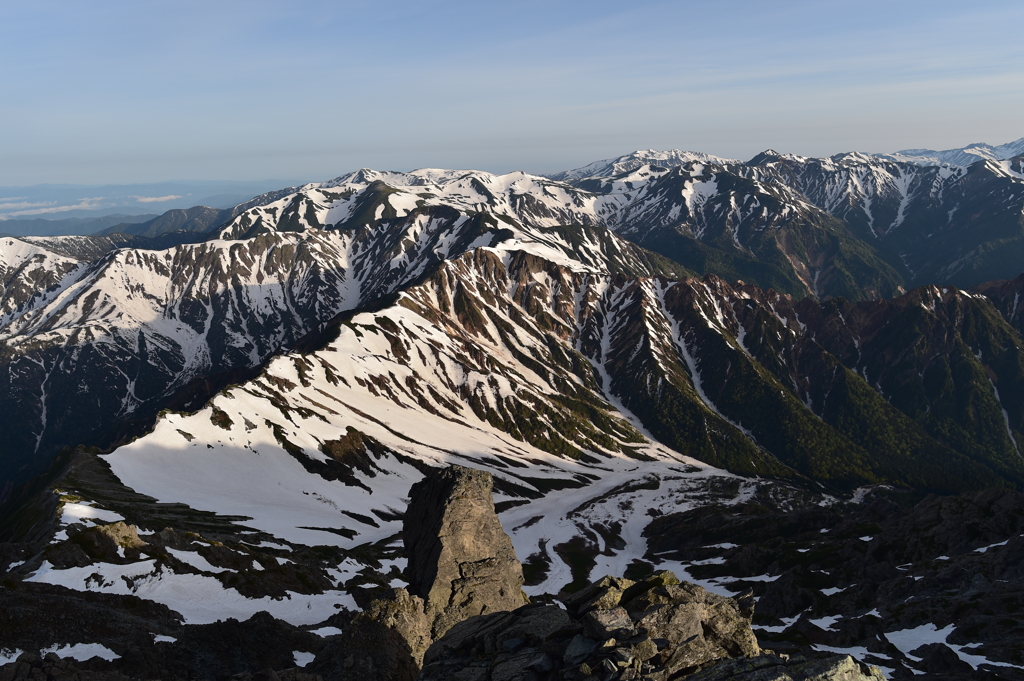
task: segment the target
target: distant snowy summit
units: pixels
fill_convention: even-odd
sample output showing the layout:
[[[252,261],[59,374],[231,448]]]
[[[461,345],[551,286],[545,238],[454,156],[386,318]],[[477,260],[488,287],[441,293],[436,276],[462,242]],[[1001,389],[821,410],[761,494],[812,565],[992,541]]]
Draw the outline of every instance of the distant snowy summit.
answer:
[[[608,178],[631,172],[646,166],[658,166],[669,168],[695,163],[724,166],[743,162],[695,151],[649,149],[636,151],[616,158],[600,160],[581,167],[546,175],[551,180],[570,183],[590,178]],[[967,167],[981,160],[1001,161],[1024,155],[1024,137],[1015,141],[996,146],[983,143],[974,143],[962,148],[938,151],[927,149],[907,149],[890,153],[867,154],[859,152],[847,152],[831,156],[832,160],[850,160],[864,162],[871,158],[875,158],[915,164],[923,166],[937,166],[942,165]],[[802,163],[813,159],[793,154],[784,154],[768,149],[746,163],[751,166],[772,158],[795,161]]]
[[[653,165],[672,168],[693,162],[720,165],[740,163],[738,160],[728,159],[700,152],[673,150],[662,151],[649,149],[641,150],[612,159],[600,160],[579,168],[563,171],[545,176],[550,179],[562,182],[570,182],[595,177],[613,177],[636,170],[644,166]]]
[[[939,151],[924,149],[907,149],[888,154],[876,154],[880,157],[923,165],[950,165],[966,167],[981,160],[989,160],[998,161],[1010,159],[1024,154],[1024,137],[1015,141],[1000,145],[994,146],[984,143],[974,143],[962,148]]]

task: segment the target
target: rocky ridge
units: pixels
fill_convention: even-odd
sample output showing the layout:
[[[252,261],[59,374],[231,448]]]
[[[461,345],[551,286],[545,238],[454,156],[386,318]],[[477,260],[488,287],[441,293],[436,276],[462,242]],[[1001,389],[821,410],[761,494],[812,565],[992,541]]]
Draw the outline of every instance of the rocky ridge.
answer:
[[[943,492],[1020,483],[1024,410],[1017,280],[968,292],[932,285],[886,301],[827,300],[845,274],[821,266],[855,227],[882,242],[917,234],[924,218],[910,209],[934,189],[934,215],[950,195],[980,187],[1011,198],[1020,166],[1012,160],[933,176],[875,163],[871,183],[855,155],[820,163],[768,153],[735,178],[692,157],[672,168],[636,166],[620,184],[597,177],[577,185],[469,173],[357,174],[336,186],[300,187],[245,208],[227,238],[160,251],[96,244],[14,244],[3,259],[9,388],[7,451],[31,452],[40,461],[80,428],[110,427],[108,443],[132,438],[168,404],[189,410],[159,414],[154,432],[108,454],[82,453],[81,464],[35,507],[39,541],[0,547],[9,611],[30,628],[32,598],[105,607],[170,606],[146,612],[143,643],[93,623],[79,641],[45,617],[47,640],[29,637],[25,646],[103,645],[125,660],[139,649],[152,656],[178,627],[208,626],[230,612],[242,626],[261,608],[299,632],[347,623],[342,606],[365,606],[402,581],[401,510],[407,490],[428,468],[457,461],[492,472],[503,518],[525,564],[523,587],[532,595],[585,586],[605,572],[639,581],[666,568],[709,577],[700,584],[731,596],[744,586],[769,589],[763,612],[772,612],[776,577],[783,602],[805,574],[779,575],[791,556],[754,540],[738,551],[698,546],[650,551],[659,520],[717,500],[753,517],[752,496],[771,493],[781,516],[797,508],[827,520],[830,506],[859,509],[824,495],[882,481]],[[880,560],[822,537],[792,550],[823,571],[838,567],[816,561],[818,546],[851,554],[859,578],[911,600],[876,623],[827,579],[806,609],[763,624],[804,633],[820,650],[863,648],[895,673],[929,672],[955,658],[978,673],[1014,674],[1018,650],[995,637],[985,618],[1017,622],[1014,590],[1001,585],[1018,550],[1015,536],[994,532],[988,544],[956,548],[976,555],[921,554],[912,584]],[[700,279],[605,229],[628,224],[639,241],[647,225],[721,252],[774,253],[788,261],[806,297],[712,277]],[[314,653],[313,633],[300,648],[273,648],[277,669]],[[908,633],[935,627],[933,642],[904,650]],[[874,535],[848,527],[846,543],[867,550]],[[107,385],[89,388],[89,369],[108,366]],[[807,184],[803,191],[770,178],[787,173]],[[833,627],[791,620],[865,620]],[[73,423],[62,399],[86,405]],[[745,481],[709,464],[762,479]],[[983,572],[976,587],[958,580]],[[403,604],[377,618],[399,618]],[[245,659],[231,671],[259,669]]]
[[[602,272],[640,274],[715,273],[800,297],[889,298],[918,283],[969,285],[1019,275],[1020,159],[985,160],[968,167],[929,166],[853,153],[815,160],[767,151],[746,164],[694,153],[643,152],[568,173],[558,181],[517,172],[501,176],[471,171],[422,170],[406,173],[361,170],[330,181],[272,192],[216,216],[210,211],[176,212],[160,219],[170,228],[217,225],[202,244],[165,242],[159,251],[128,239],[74,237],[0,243],[0,275],[4,288],[0,306],[0,359],[12,379],[0,388],[13,399],[0,413],[11,415],[0,499],[11,496],[14,484],[42,471],[62,447],[86,443],[106,448],[144,431],[161,408],[195,408],[222,387],[250,376],[278,351],[323,343],[322,331],[339,315],[381,304],[397,292],[421,280],[446,259],[480,247],[517,242],[540,256]],[[608,229],[676,261],[672,263],[624,246]],[[71,412],[64,395],[90,394]]]

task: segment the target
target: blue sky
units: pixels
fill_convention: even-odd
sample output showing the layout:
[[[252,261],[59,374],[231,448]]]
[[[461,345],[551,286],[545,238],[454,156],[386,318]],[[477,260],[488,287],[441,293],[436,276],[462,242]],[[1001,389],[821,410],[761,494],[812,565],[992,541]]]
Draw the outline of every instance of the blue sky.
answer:
[[[547,2],[278,2],[97,0],[81,2],[39,0],[0,6],[0,185],[128,183],[194,179],[314,181],[358,168],[405,169],[429,166],[550,172],[643,148],[681,148],[745,159],[766,148],[817,156],[852,150],[887,151],[911,147],[950,148],[981,141],[997,144],[1024,137],[1024,2],[862,1]]]

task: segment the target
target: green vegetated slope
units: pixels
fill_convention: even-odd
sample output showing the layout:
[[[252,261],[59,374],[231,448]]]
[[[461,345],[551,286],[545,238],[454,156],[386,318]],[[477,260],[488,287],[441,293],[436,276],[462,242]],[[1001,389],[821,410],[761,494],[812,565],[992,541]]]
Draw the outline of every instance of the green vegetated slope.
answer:
[[[1020,337],[984,299],[952,290],[920,289],[890,301],[801,300],[748,285],[735,287],[717,278],[671,280],[663,277],[579,273],[525,253],[504,258],[479,252],[463,255],[411,292],[402,304],[441,326],[460,339],[479,365],[472,370],[503,374],[487,357],[508,353],[523,369],[511,379],[514,392],[531,384],[530,373],[544,380],[521,399],[490,398],[469,391],[463,398],[488,423],[553,454],[589,458],[594,451],[627,451],[631,435],[618,419],[609,416],[617,403],[634,415],[654,438],[682,453],[741,474],[814,479],[833,489],[849,489],[866,483],[890,483],[940,492],[1024,483],[1024,461],[1015,448],[1022,431]]]
[[[705,279],[706,293],[694,286],[675,285],[664,294],[665,307],[678,323],[677,341],[689,355],[700,381],[703,401],[736,426],[749,432],[749,440],[787,466],[809,477],[841,486],[870,482],[889,482],[937,490],[951,490],[1024,481],[1024,464],[1014,444],[1023,421],[1015,400],[1000,399],[985,375],[991,373],[1008,391],[1019,392],[1019,338],[986,302],[950,292],[945,308],[930,316],[930,336],[943,341],[941,348],[925,345],[915,354],[906,353],[907,339],[889,331],[907,327],[906,317],[924,313],[917,291],[894,301],[859,304],[880,328],[841,322],[840,315],[821,315],[822,304],[807,298],[798,311],[789,298],[743,286],[740,295],[719,279]],[[629,388],[647,399],[633,401],[659,415],[650,421],[670,420],[659,409],[660,394],[633,380]],[[758,472],[752,459],[746,466],[738,456],[721,455],[711,461],[745,474]],[[940,372],[947,361],[953,364],[944,393],[932,390],[930,372]],[[691,440],[694,430],[690,421],[679,419],[673,440]],[[986,363],[968,349],[982,343],[994,346]],[[857,352],[844,354],[843,337]],[[904,399],[905,391],[916,391],[918,400]],[[1009,430],[1001,413],[1007,408]],[[871,369],[885,372],[877,380]]]

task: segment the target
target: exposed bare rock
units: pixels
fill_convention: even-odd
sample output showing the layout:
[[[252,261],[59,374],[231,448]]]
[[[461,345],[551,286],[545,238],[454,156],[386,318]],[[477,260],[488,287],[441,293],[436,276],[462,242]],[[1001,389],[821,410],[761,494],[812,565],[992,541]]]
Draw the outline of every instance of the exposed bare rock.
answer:
[[[773,655],[762,655],[757,657],[724,661],[698,673],[688,677],[688,681],[881,681],[886,678],[877,667],[861,663],[848,655],[833,655],[811,660],[800,657],[786,658]]]
[[[429,624],[422,599],[411,595],[404,589],[396,589],[385,599],[373,601],[368,608],[354,618],[340,635],[330,640],[307,670],[334,681],[411,681],[416,678],[425,652],[431,641]]]
[[[488,473],[459,466],[451,466],[424,479],[412,487],[403,533],[409,559],[408,572],[410,592],[425,599],[427,616],[432,620],[432,636],[436,639],[457,623],[471,616],[516,609],[528,602],[522,590],[523,574],[512,544],[495,512],[492,496],[493,477]]]
[[[111,538],[120,546],[127,548],[141,548],[147,544],[138,535],[138,529],[136,526],[127,524],[122,521],[112,523],[96,527],[97,531]]]
[[[511,610],[524,604],[522,568],[495,512],[491,494],[493,484],[491,474],[453,465],[428,476],[412,488],[403,534],[409,561],[410,590],[395,589],[385,598],[373,601],[321,653],[308,669],[328,679],[343,681],[411,681],[418,675],[427,649],[436,638],[469,616]]]
[[[711,594],[695,584],[681,583],[671,572],[662,572],[643,582],[606,577],[565,598],[566,611],[554,605],[528,605],[511,612],[472,617],[454,626],[426,652],[421,681],[440,681],[448,678],[534,681],[596,677],[627,681],[640,678],[663,681],[685,675],[724,658],[755,658],[761,652],[749,625],[753,612],[751,598],[727,598]]]
[[[951,648],[943,643],[933,642],[933,643],[922,645],[911,653],[920,660],[911,662],[911,666],[926,673],[952,675],[968,675],[972,670],[971,666],[960,658]]]
[[[120,521],[108,524],[84,529],[77,525],[78,531],[74,531],[75,526],[69,528],[70,538],[49,548],[45,554],[47,559],[58,569],[89,565],[95,561],[118,563],[137,559],[142,548],[148,545],[139,538],[137,527]]]
[[[32,653],[23,653],[17,660],[0,668],[0,681],[20,681],[28,679],[45,681],[130,681],[130,677],[115,671],[94,671],[81,668],[74,660],[61,658],[54,653],[49,653],[44,656]]]

